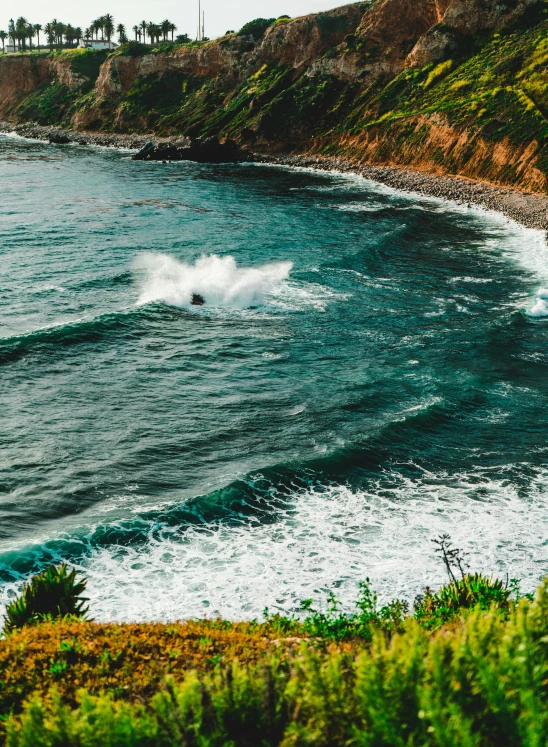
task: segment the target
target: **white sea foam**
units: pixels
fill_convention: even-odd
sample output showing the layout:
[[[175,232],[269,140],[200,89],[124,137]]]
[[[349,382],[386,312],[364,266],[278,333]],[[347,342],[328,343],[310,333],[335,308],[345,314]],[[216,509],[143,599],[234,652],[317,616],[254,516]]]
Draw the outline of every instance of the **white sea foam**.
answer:
[[[100,619],[169,619],[218,613],[231,618],[260,616],[264,606],[285,611],[294,610],[302,599],[321,595],[333,587],[348,608],[355,597],[357,582],[368,575],[385,598],[401,595],[412,596],[429,583],[443,583],[445,573],[435,557],[431,538],[448,531],[456,543],[470,552],[471,567],[476,570],[521,577],[524,588],[531,591],[548,568],[544,528],[548,519],[548,485],[544,474],[527,500],[506,482],[465,476],[449,479],[429,474],[419,481],[396,477],[390,490],[355,491],[345,486],[334,486],[324,491],[310,490],[296,496],[293,509],[285,512],[275,524],[187,530],[183,540],[179,529],[166,531],[161,540],[151,539],[143,549],[98,550],[87,567],[94,610]]]
[[[533,317],[544,317],[548,316],[548,288],[543,288],[538,291],[536,297],[530,310],[529,315]]]
[[[143,304],[158,301],[177,307],[186,307],[191,305],[192,295],[197,294],[203,297],[207,306],[243,309],[263,304],[268,296],[274,293],[289,277],[293,262],[280,262],[251,267],[240,267],[232,256],[203,255],[193,264],[186,263],[166,254],[147,252],[138,256],[134,263],[134,269],[139,276],[141,290],[138,303]]]
[[[0,137],[4,137],[11,138],[17,140],[22,140],[26,141],[30,143],[47,143],[49,141],[36,138],[27,137],[20,135],[15,131],[9,131],[7,132],[1,132]]]
[[[329,207],[333,209],[352,212],[374,212],[380,208],[390,206],[372,199],[371,192],[398,198],[398,208],[403,209],[403,199],[409,202],[408,208],[422,209],[426,206],[431,211],[458,213],[475,216],[486,221],[486,230],[491,229],[493,236],[485,241],[485,250],[501,251],[505,256],[528,271],[544,284],[548,282],[548,244],[545,231],[526,227],[500,212],[471,203],[464,203],[445,198],[436,197],[409,190],[402,190],[373,180],[354,173],[345,173],[334,170],[322,171],[309,167],[285,166],[286,170],[303,171],[325,176],[329,183],[311,185],[293,189],[323,192],[334,192],[363,190],[367,195],[363,203],[334,204]],[[548,291],[543,287],[524,309],[528,315],[534,317],[548,316]],[[259,164],[263,167],[272,167],[272,164]],[[500,228],[505,232],[500,235]]]
[[[97,548],[81,568],[88,575],[92,614],[98,620],[163,620],[219,614],[233,619],[259,617],[264,607],[288,612],[297,609],[300,600],[311,597],[325,599],[326,590],[333,589],[348,610],[356,596],[357,582],[368,575],[384,599],[400,596],[410,598],[427,584],[443,584],[445,575],[430,540],[443,532],[450,533],[455,543],[470,553],[469,562],[473,570],[521,578],[523,591],[531,591],[548,571],[548,556],[544,529],[548,520],[548,471],[539,471],[526,496],[504,478],[495,479],[478,470],[469,475],[424,474],[422,478],[407,478],[398,473],[386,474],[368,490],[354,490],[342,485],[296,492],[287,510],[276,509],[277,522],[264,524],[256,520],[241,526],[165,527],[159,534],[152,525],[148,541],[142,545]],[[0,602],[16,589],[5,585]]]

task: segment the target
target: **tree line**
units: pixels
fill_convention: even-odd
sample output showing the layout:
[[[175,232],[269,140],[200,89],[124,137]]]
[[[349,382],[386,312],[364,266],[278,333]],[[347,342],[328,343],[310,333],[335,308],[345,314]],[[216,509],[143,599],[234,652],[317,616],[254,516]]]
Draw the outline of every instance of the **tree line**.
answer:
[[[19,51],[33,50],[33,40],[36,39],[36,47],[40,48],[40,33],[44,34],[50,49],[57,48],[78,46],[82,39],[103,40],[110,42],[116,33],[120,44],[129,41],[124,24],[115,24],[112,14],[106,14],[96,19],[84,30],[80,27],[74,27],[70,24],[65,24],[55,19],[45,25],[29,23],[25,17],[19,17],[15,22],[10,21],[8,32],[0,29],[0,41],[4,53],[6,41]],[[132,27],[135,40],[147,44],[147,36],[151,44],[172,40],[182,44],[191,40],[186,34],[173,37],[178,27],[167,18],[160,23],[148,22],[144,20]]]

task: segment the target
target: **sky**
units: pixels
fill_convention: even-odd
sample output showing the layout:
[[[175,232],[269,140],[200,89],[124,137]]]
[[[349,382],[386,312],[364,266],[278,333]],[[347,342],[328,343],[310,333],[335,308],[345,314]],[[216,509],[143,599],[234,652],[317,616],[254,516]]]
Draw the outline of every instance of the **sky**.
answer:
[[[30,23],[43,25],[55,18],[63,23],[86,28],[96,18],[107,13],[113,14],[116,24],[123,23],[129,31],[135,25],[144,20],[158,23],[167,18],[178,26],[178,33],[187,33],[194,39],[197,32],[198,0],[141,0],[137,3],[132,0],[98,0],[75,3],[71,0],[20,0],[12,4],[7,0],[0,2],[0,29],[8,30],[9,19],[24,16]],[[227,30],[239,30],[245,23],[258,17],[277,17],[284,14],[294,17],[335,7],[345,4],[344,0],[202,0],[202,6],[205,11],[205,34],[211,38],[223,35]]]

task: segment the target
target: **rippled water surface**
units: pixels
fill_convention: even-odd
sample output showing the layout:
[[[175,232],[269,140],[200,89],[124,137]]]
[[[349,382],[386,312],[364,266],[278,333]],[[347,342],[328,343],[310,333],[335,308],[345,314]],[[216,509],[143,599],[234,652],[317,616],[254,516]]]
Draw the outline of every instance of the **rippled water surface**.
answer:
[[[334,589],[349,604],[359,579],[369,575],[382,595],[412,595],[426,583],[443,580],[430,539],[445,530],[469,552],[473,569],[519,576],[528,590],[547,572],[548,472],[548,255],[544,235],[481,212],[394,191],[354,177],[251,165],[145,164],[131,161],[124,152],[38,143],[0,135],[0,604],[13,595],[24,577],[51,561],[66,559],[88,573],[93,615],[99,619],[165,619],[219,613],[233,618],[258,616],[263,608],[293,611],[301,600]],[[204,306],[191,305],[192,293],[204,297]]]

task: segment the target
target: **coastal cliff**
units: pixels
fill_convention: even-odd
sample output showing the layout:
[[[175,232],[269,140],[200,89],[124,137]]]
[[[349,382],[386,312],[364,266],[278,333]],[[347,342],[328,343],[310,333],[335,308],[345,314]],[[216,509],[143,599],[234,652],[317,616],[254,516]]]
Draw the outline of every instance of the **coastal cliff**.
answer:
[[[334,10],[291,20],[279,19],[259,37],[233,33],[215,41],[182,45],[166,44],[153,48],[131,42],[112,53],[77,50],[39,55],[6,55],[0,58],[0,117],[13,122],[34,122],[92,132],[153,133],[161,137],[229,137],[251,150],[273,154],[333,155],[364,164],[406,167],[434,174],[454,174],[542,193],[548,192],[548,37],[547,4],[542,0],[422,0],[378,0],[347,5]]]

